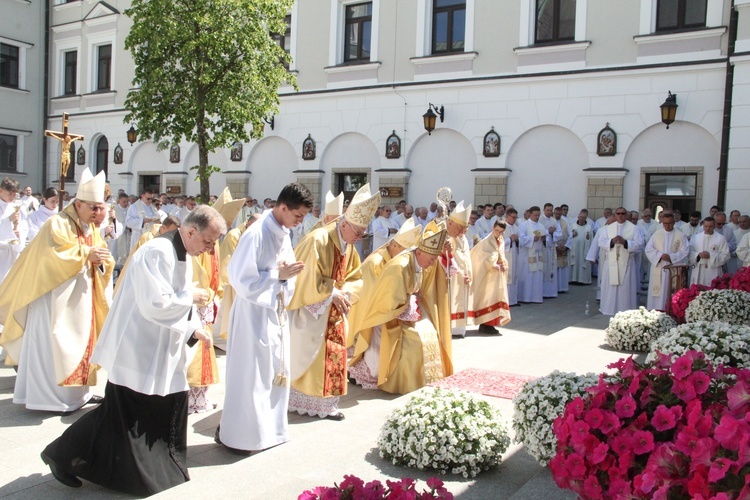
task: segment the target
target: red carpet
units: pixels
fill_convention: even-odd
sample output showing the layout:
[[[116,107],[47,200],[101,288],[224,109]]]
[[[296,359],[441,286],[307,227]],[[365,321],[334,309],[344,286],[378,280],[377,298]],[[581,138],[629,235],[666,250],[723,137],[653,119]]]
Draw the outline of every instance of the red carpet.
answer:
[[[430,386],[443,388],[458,389],[481,394],[489,396],[507,399],[512,399],[520,392],[526,382],[533,380],[538,377],[523,375],[512,374],[496,371],[470,368],[461,371],[431,384]]]

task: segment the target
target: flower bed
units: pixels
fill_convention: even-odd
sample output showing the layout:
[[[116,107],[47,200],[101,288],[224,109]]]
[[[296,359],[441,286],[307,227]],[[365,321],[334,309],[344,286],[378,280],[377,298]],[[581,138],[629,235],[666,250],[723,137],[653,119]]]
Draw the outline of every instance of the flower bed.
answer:
[[[702,353],[690,351],[673,361],[666,355],[660,355],[657,360],[642,367],[630,358],[610,365],[617,373],[604,379],[583,398],[577,397],[566,406],[565,415],[555,421],[554,428],[558,441],[558,452],[550,464],[553,477],[560,487],[572,490],[585,498],[632,498],[683,499],[694,498],[748,498],[750,494],[750,427],[746,418],[750,405],[750,370],[719,366],[716,370],[706,362]]]
[[[346,474],[341,484],[336,484],[332,487],[320,486],[311,490],[307,490],[298,496],[298,500],[324,500],[363,499],[370,500],[393,499],[453,499],[454,497],[444,486],[443,482],[437,478],[428,478],[426,483],[429,490],[417,491],[415,481],[409,477],[396,481],[386,480],[386,486],[376,479],[365,484],[363,480],[358,477]]]
[[[542,466],[546,466],[555,455],[557,444],[557,440],[553,431],[553,421],[564,413],[566,403],[576,396],[583,396],[586,388],[597,384],[598,377],[591,373],[584,375],[555,371],[548,375],[526,383],[521,391],[513,401],[515,410],[513,420],[513,427],[515,434],[515,441],[524,444],[525,448]]]
[[[688,323],[700,321],[720,321],[738,325],[750,325],[750,293],[740,290],[723,289],[719,290],[708,290],[700,293],[697,298],[691,301],[685,312],[685,318]]]
[[[649,310],[643,307],[637,309],[619,312],[611,318],[608,327],[605,332],[605,341],[615,349],[629,351],[648,352],[652,342],[677,324],[670,316],[663,312]]]
[[[750,368],[750,327],[742,325],[733,325],[722,322],[707,322],[701,321],[678,326],[656,340],[652,345],[652,351],[646,359],[650,361],[657,359],[657,351],[666,354],[671,354],[673,358],[684,354],[691,349],[704,353],[707,361],[715,365],[721,364],[734,367]]]
[[[378,441],[380,456],[394,464],[425,469],[434,469],[442,473],[450,472],[472,478],[483,470],[487,470],[500,462],[502,453],[506,451],[510,443],[510,438],[498,411],[488,403],[466,392],[433,388],[423,388],[414,395],[406,405],[393,411],[382,428]]]
[[[685,312],[690,303],[702,292],[709,289],[708,287],[698,284],[694,284],[689,287],[679,290],[672,296],[671,305],[671,316],[680,324],[685,323]]]

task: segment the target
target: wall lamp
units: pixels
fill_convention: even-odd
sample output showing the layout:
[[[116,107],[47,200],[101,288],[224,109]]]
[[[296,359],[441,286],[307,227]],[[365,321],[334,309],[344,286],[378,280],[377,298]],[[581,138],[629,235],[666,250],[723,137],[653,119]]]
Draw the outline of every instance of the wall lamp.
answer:
[[[126,133],[128,142],[132,145],[137,141],[138,132],[134,127],[131,123],[131,125],[129,129],[128,129]]]
[[[666,129],[669,129],[669,125],[675,121],[676,111],[678,106],[676,102],[676,94],[672,94],[671,91],[668,91],[668,95],[664,103],[660,106],[661,110],[661,119],[663,123],[667,125]]]
[[[424,127],[427,132],[428,130],[428,135],[431,135],[431,132],[435,129],[436,119],[439,115],[441,123],[444,122],[444,106],[441,105],[439,108],[431,103],[429,105],[427,112],[423,115]]]
[[[266,118],[268,117],[263,117],[263,121],[269,125],[272,131],[273,129],[274,131],[275,121],[275,115],[272,115],[270,119]]]

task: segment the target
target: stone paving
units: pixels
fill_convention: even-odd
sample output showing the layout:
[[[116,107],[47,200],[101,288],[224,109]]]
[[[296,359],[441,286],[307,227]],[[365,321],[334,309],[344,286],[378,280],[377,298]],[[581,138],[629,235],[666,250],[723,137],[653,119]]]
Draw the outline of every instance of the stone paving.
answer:
[[[405,403],[409,397],[364,390],[351,384],[340,405],[347,419],[337,422],[290,414],[291,442],[247,457],[234,455],[213,442],[214,431],[220,419],[225,387],[221,383],[210,388],[209,396],[218,403],[217,411],[189,416],[188,454],[191,481],[157,496],[165,498],[207,498],[294,499],[305,489],[341,481],[344,474],[354,474],[366,480],[411,477],[423,481],[435,473],[394,466],[378,457],[376,442],[381,425],[392,409]],[[471,330],[464,339],[453,339],[454,371],[470,368],[490,369],[510,373],[543,376],[556,369],[581,373],[603,371],[609,363],[625,355],[604,346],[604,332],[609,318],[598,313],[594,286],[571,286],[570,292],[540,304],[525,304],[511,309],[512,322],[502,329],[502,336],[483,335]],[[0,496],[20,499],[67,498],[128,498],[87,482],[80,489],[71,489],[57,482],[39,458],[40,451],[88,409],[63,417],[25,409],[11,402],[15,376],[13,368],[2,366],[0,373]],[[442,476],[449,490],[460,499],[567,499],[575,496],[556,487],[547,469],[541,467],[516,443],[504,455],[501,466],[471,479]],[[500,410],[509,428],[513,409],[511,400],[484,397]],[[104,373],[95,393],[103,395]],[[219,366],[223,375],[224,357],[218,356]],[[585,303],[589,301],[589,315],[585,315]]]

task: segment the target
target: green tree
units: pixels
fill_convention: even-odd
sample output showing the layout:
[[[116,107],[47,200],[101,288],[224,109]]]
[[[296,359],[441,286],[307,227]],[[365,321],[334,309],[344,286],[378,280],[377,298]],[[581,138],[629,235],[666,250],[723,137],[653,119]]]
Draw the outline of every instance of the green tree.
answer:
[[[218,168],[208,165],[208,154],[218,148],[230,146],[234,141],[245,141],[263,136],[263,117],[278,111],[278,87],[286,81],[296,87],[296,79],[283,67],[291,58],[273,40],[270,34],[286,32],[285,17],[294,0],[135,0],[125,12],[134,22],[125,42],[125,47],[130,50],[135,64],[134,89],[129,92],[125,104],[128,111],[125,122],[135,122],[142,138],[154,141],[161,150],[184,139],[197,144],[199,149],[198,176],[202,200],[207,200],[209,195],[209,176]]]

